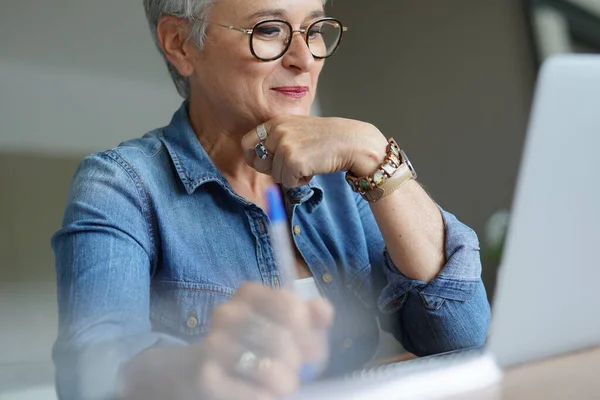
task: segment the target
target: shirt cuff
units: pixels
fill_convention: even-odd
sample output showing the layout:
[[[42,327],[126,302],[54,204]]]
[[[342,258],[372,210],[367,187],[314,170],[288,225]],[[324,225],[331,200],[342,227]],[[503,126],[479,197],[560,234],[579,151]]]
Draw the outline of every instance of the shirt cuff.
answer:
[[[397,312],[402,308],[407,293],[413,290],[418,291],[422,298],[426,307],[436,309],[446,299],[466,301],[473,295],[481,279],[481,264],[477,234],[470,228],[462,223],[452,214],[440,209],[442,215],[446,233],[445,252],[447,262],[438,275],[428,283],[422,281],[411,279],[402,274],[392,260],[386,248],[384,252],[384,272],[387,282],[378,299],[378,307],[383,313],[390,314]]]

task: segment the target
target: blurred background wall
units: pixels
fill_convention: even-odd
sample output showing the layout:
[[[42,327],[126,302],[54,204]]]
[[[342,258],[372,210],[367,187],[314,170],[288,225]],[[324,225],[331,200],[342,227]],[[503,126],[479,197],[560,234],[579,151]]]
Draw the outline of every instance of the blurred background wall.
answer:
[[[150,38],[140,1],[104,0],[20,0],[0,4],[0,251],[0,389],[20,384],[13,378],[16,364],[24,369],[43,360],[47,366],[35,380],[50,379],[49,350],[56,331],[53,255],[49,246],[50,235],[59,227],[70,179],[80,159],[88,153],[108,148],[167,123],[180,102]],[[412,159],[426,188],[441,205],[483,234],[486,219],[496,210],[509,208],[521,151],[536,68],[521,0],[381,0],[375,1],[337,0],[330,12],[351,27],[338,54],[329,61],[321,80],[319,97],[322,115],[357,118],[374,123],[388,136],[394,136]]]
[[[324,115],[341,115],[372,122],[388,136],[393,136],[406,151],[417,170],[420,180],[439,203],[482,234],[487,219],[496,210],[509,207],[519,162],[535,73],[534,63],[522,2],[517,0],[481,1],[458,0],[454,1],[425,0],[375,1],[364,7],[365,2],[360,0],[335,1],[335,14],[351,28],[338,54],[327,63],[321,85],[321,105]]]

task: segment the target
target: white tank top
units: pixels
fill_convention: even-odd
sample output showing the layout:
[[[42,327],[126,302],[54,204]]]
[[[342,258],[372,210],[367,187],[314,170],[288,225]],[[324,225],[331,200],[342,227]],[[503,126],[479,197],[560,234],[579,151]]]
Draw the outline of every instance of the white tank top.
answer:
[[[296,295],[300,298],[304,300],[308,300],[317,297],[321,296],[320,292],[313,277],[308,277],[310,278],[298,279],[294,282],[294,290]]]

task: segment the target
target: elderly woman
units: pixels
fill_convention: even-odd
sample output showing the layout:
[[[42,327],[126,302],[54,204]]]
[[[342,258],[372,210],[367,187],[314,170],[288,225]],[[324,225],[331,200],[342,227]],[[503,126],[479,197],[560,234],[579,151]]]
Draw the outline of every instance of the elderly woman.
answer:
[[[405,153],[373,125],[356,120],[308,116],[325,59],[335,53],[346,29],[340,21],[325,16],[322,0],[144,0],[152,33],[184,102],[168,126],[81,161],[72,184],[62,227],[51,240],[56,256],[60,318],[59,334],[53,353],[57,371],[57,390],[62,399],[138,398],[143,399],[270,399],[293,393],[303,380],[343,373],[372,359],[378,344],[378,322],[414,354],[424,355],[480,345],[485,341],[490,313],[481,279],[477,237],[474,232],[435,204],[418,183]],[[277,183],[288,211],[298,282],[285,282],[270,239],[265,190]],[[401,139],[402,132],[386,132]]]

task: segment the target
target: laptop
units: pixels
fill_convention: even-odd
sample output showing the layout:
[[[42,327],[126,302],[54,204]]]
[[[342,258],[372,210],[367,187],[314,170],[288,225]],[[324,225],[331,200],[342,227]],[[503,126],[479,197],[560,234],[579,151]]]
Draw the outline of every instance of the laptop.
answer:
[[[501,380],[503,370],[511,366],[600,345],[600,297],[595,294],[600,280],[600,267],[597,260],[597,249],[600,243],[600,56],[586,55],[560,55],[547,60],[540,71],[515,193],[494,301],[489,341],[483,349],[460,351],[357,371],[337,380],[317,382],[304,386],[294,400],[428,399],[449,396],[483,388]]]

